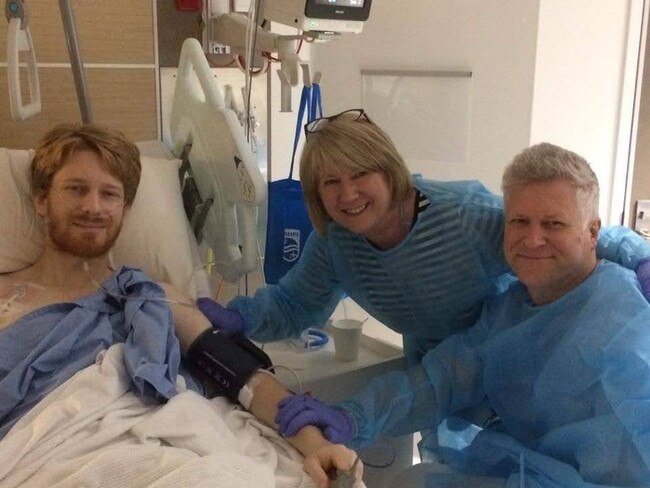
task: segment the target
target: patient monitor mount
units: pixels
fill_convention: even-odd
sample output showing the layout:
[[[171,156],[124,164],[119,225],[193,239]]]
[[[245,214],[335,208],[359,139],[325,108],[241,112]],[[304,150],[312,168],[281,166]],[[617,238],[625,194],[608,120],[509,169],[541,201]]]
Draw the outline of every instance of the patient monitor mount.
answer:
[[[280,78],[283,82],[295,87],[298,83],[298,70],[299,58],[295,51],[296,39],[313,40],[326,40],[344,33],[361,33],[364,23],[368,18],[372,0],[258,0],[259,11],[255,18],[280,23],[298,29],[302,33],[298,35],[279,35],[262,28],[258,25],[255,26],[255,51],[276,53],[281,63]],[[221,44],[243,50],[247,36],[248,22],[243,14],[232,12],[225,6],[220,9],[212,6],[225,3],[219,0],[209,0],[208,27],[209,37],[216,40]]]

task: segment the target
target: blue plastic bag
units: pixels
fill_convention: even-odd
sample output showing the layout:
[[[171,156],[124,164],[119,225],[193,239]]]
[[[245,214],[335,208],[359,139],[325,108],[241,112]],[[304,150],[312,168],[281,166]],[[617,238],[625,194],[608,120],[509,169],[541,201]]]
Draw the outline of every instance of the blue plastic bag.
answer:
[[[265,281],[269,284],[276,284],[291,268],[299,259],[307,239],[313,228],[306,207],[300,181],[292,178],[296,150],[302,127],[302,120],[307,110],[309,121],[315,118],[317,106],[322,116],[322,109],[320,105],[320,91],[317,85],[303,87],[298,117],[291,165],[289,174],[289,178],[268,183],[268,211],[264,266]]]
[[[268,216],[264,267],[266,283],[275,284],[285,275],[297,261],[301,254],[308,236],[313,229],[305,205],[300,180],[284,179],[269,183],[268,188]]]

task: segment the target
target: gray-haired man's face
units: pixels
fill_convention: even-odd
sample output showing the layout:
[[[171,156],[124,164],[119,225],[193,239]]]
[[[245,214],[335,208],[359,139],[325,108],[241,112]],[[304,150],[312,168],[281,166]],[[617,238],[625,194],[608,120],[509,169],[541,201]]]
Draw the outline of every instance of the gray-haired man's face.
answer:
[[[505,213],[506,221],[504,237],[504,250],[507,261],[521,282],[525,284],[535,303],[545,303],[555,300],[583,281],[591,272],[596,263],[595,250],[600,223],[598,219],[585,223],[575,187],[567,181],[559,180],[550,182],[538,182],[514,186],[509,190],[505,199]]]

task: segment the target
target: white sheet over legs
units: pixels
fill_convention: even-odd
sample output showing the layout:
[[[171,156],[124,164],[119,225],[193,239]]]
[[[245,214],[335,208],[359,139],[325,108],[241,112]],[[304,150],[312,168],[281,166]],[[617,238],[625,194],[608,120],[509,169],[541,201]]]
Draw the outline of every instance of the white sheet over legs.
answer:
[[[164,405],[145,404],[129,391],[127,376],[124,371],[122,345],[115,345],[99,356],[96,364],[80,372],[49,395],[16,424],[0,444],[0,484],[4,487],[71,487],[75,486],[130,487],[217,487],[232,488],[313,487],[313,481],[302,471],[302,457],[271,429],[260,423],[249,414],[223,399],[207,400],[192,391],[183,391]]]

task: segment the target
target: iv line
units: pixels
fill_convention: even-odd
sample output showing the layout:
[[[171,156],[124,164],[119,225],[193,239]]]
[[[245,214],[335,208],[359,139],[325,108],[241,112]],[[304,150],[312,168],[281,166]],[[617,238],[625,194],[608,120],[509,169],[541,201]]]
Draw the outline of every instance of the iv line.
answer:
[[[41,289],[45,289],[45,287],[41,285],[34,283],[28,282],[19,284],[13,283],[12,286],[17,287],[17,290],[6,300],[0,305],[0,314],[8,312],[12,307],[15,302],[22,298],[26,295],[28,286]]]
[[[163,302],[171,303],[195,307],[193,302],[176,300],[165,297],[150,296],[138,297],[133,297],[113,292],[107,289],[92,276],[88,262],[84,260],[83,263],[83,268],[89,278],[94,285],[107,294],[113,297],[113,298],[129,300],[145,300]]]
[[[18,287],[17,291],[4,302],[0,307],[0,314],[8,312],[11,308],[14,302],[21,298],[25,296],[27,284],[23,284]]]

